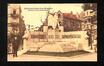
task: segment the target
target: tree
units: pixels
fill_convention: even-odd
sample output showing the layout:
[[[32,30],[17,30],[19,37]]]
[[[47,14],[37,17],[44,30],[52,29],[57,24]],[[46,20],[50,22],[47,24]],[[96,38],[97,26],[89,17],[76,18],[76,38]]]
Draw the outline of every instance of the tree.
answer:
[[[84,3],[82,7],[82,8],[84,11],[90,9],[94,10],[95,12],[97,9],[97,4],[95,3]]]

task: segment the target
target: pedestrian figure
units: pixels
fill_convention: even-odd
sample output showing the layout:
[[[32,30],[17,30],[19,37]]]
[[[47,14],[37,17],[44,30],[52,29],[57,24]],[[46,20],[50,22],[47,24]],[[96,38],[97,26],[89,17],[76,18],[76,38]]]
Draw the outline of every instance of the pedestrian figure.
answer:
[[[92,42],[93,44],[92,34],[90,30],[89,31],[88,29],[87,34],[89,37],[88,36],[88,41],[89,47],[90,45],[92,50]]]
[[[14,39],[12,44],[13,48],[13,57],[17,57],[18,45],[19,41],[18,40],[18,36],[14,36],[14,38],[12,39]]]
[[[20,42],[19,38],[20,40],[19,36],[20,38],[19,34],[19,30],[18,27],[14,27],[13,30],[12,40],[13,52],[13,57],[17,57],[17,53],[19,46]]]

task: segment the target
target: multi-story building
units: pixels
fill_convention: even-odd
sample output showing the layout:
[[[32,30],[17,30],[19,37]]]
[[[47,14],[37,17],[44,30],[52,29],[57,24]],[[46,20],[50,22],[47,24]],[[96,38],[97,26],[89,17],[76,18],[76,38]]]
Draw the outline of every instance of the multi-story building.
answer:
[[[58,27],[59,31],[67,32],[70,31],[77,31],[81,30],[81,24],[82,20],[79,19],[76,15],[71,12],[72,13],[63,13],[60,11],[53,13],[48,13],[48,15],[46,19],[46,20],[41,27],[41,28],[38,29],[44,31],[42,29],[46,28],[45,29],[45,31],[49,29],[47,28],[50,27],[54,29],[57,29]]]
[[[93,32],[91,33],[97,35],[97,4],[95,3],[88,3],[90,4],[86,4],[84,5],[88,8],[84,8],[84,12],[85,12],[84,18],[85,20],[84,21],[86,25],[86,29],[84,30],[91,30]]]
[[[63,13],[63,24],[65,33],[67,31],[80,31],[81,29],[81,24],[82,20],[79,19],[75,14],[71,13]]]
[[[21,36],[20,41],[19,47],[20,45],[19,49],[21,50],[22,49],[23,41],[22,37],[24,34],[25,28],[24,19],[23,21],[23,16],[21,14],[22,11],[20,5],[16,4],[8,4],[8,40],[11,40],[10,36],[12,36],[13,32],[13,30],[14,28],[18,30],[19,35]],[[13,46],[12,42],[9,42],[8,44],[8,52],[13,52],[12,51],[12,44]],[[17,29],[16,26],[19,26]],[[10,48],[11,47],[11,50]],[[10,49],[10,51],[9,50]]]
[[[92,45],[97,43],[96,39],[97,41],[97,4],[95,3],[85,3],[83,6],[84,14],[83,19],[84,17],[84,22],[83,22],[85,27],[84,28],[83,30],[88,31],[89,39],[90,44],[89,42],[90,45],[89,46],[91,45],[91,49],[92,49]]]

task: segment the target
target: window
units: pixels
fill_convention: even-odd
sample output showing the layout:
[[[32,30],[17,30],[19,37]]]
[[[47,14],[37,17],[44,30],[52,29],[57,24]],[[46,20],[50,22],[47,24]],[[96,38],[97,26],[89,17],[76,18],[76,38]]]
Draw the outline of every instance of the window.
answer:
[[[90,13],[93,13],[93,11],[90,11]]]
[[[60,16],[62,15],[58,14],[58,18],[62,17]]]
[[[16,14],[16,10],[13,10],[13,14]]]

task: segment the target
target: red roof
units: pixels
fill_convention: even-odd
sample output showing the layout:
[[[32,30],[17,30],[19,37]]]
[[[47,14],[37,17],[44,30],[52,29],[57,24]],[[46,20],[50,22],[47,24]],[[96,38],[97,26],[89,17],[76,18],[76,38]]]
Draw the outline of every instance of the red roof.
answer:
[[[74,19],[77,20],[75,19],[79,20],[76,16],[76,15],[69,13],[63,13],[64,18]]]

